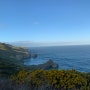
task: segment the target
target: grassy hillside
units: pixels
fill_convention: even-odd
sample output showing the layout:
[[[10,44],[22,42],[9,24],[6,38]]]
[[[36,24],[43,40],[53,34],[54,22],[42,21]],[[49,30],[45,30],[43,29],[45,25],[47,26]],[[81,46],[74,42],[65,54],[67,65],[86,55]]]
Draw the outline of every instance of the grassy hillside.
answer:
[[[4,77],[5,75],[5,77],[10,76],[10,75],[15,73],[23,68],[24,68],[23,61],[23,59],[28,58],[30,57],[30,53],[29,52],[26,48],[16,47],[8,44],[2,43],[0,43],[0,77]]]
[[[0,43],[0,58],[7,59],[12,59],[21,60],[27,58],[31,57],[30,56],[30,54],[26,48],[17,47],[9,45],[10,44]]]

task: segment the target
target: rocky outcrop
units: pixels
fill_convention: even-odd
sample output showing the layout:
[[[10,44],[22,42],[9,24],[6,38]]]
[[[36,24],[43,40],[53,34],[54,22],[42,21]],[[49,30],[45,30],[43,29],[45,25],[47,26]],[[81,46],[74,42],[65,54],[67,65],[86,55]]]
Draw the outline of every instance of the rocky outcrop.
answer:
[[[30,54],[28,50],[29,49],[18,47],[16,47],[8,44],[2,43],[0,43],[0,58],[7,59],[11,59],[20,60],[30,58]]]
[[[40,69],[47,70],[58,69],[58,64],[54,62],[52,61],[54,60],[48,60],[46,63],[37,65],[33,65],[27,66],[27,69],[34,69],[32,70]]]
[[[32,53],[31,58],[35,58],[34,59],[38,57],[38,54],[33,54]]]

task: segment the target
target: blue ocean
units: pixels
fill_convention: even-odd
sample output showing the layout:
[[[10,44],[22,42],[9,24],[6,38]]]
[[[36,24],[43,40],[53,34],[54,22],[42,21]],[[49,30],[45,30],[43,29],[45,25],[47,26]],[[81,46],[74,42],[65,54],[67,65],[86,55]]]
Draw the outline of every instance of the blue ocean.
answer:
[[[67,69],[65,70],[70,69],[75,69],[79,71],[86,72],[90,72],[90,45],[78,45],[74,46],[75,45],[71,46],[60,46],[44,47],[32,47],[29,49],[32,54],[33,54],[37,53],[38,55],[39,56],[35,59],[31,58],[32,59],[25,60],[25,64],[30,65],[36,65],[41,64],[46,62],[50,59],[51,59],[55,62],[59,64],[59,69]]]

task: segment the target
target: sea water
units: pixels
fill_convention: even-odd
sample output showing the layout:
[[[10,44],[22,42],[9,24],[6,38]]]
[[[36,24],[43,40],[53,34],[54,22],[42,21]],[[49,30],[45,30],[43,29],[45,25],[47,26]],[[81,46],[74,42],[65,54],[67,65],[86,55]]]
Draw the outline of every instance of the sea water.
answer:
[[[47,47],[35,47],[29,48],[30,52],[30,53],[34,54],[38,54],[38,57],[34,59],[35,58],[30,58],[32,59],[25,60],[25,64],[28,65],[35,65],[42,64],[46,62],[50,59],[57,63],[58,63],[59,67],[59,69],[75,69],[79,71],[88,72],[90,72],[90,46],[88,45],[77,45],[75,46],[53,46],[49,47],[51,46]]]

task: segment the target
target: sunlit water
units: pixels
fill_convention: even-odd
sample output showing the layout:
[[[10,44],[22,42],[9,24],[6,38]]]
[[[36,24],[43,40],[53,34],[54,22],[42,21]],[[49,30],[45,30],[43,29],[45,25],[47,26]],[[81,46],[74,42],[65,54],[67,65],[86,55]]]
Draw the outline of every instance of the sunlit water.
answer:
[[[90,72],[90,46],[57,46],[55,47],[39,47],[35,48],[37,47],[30,48],[30,51],[33,55],[33,53],[37,53],[38,55],[39,56],[35,59],[31,59],[33,58],[26,60],[25,59],[25,64],[30,65],[36,65],[44,63],[50,59],[51,59],[55,62],[59,64],[59,69],[71,69],[73,68],[77,70],[86,72]]]

